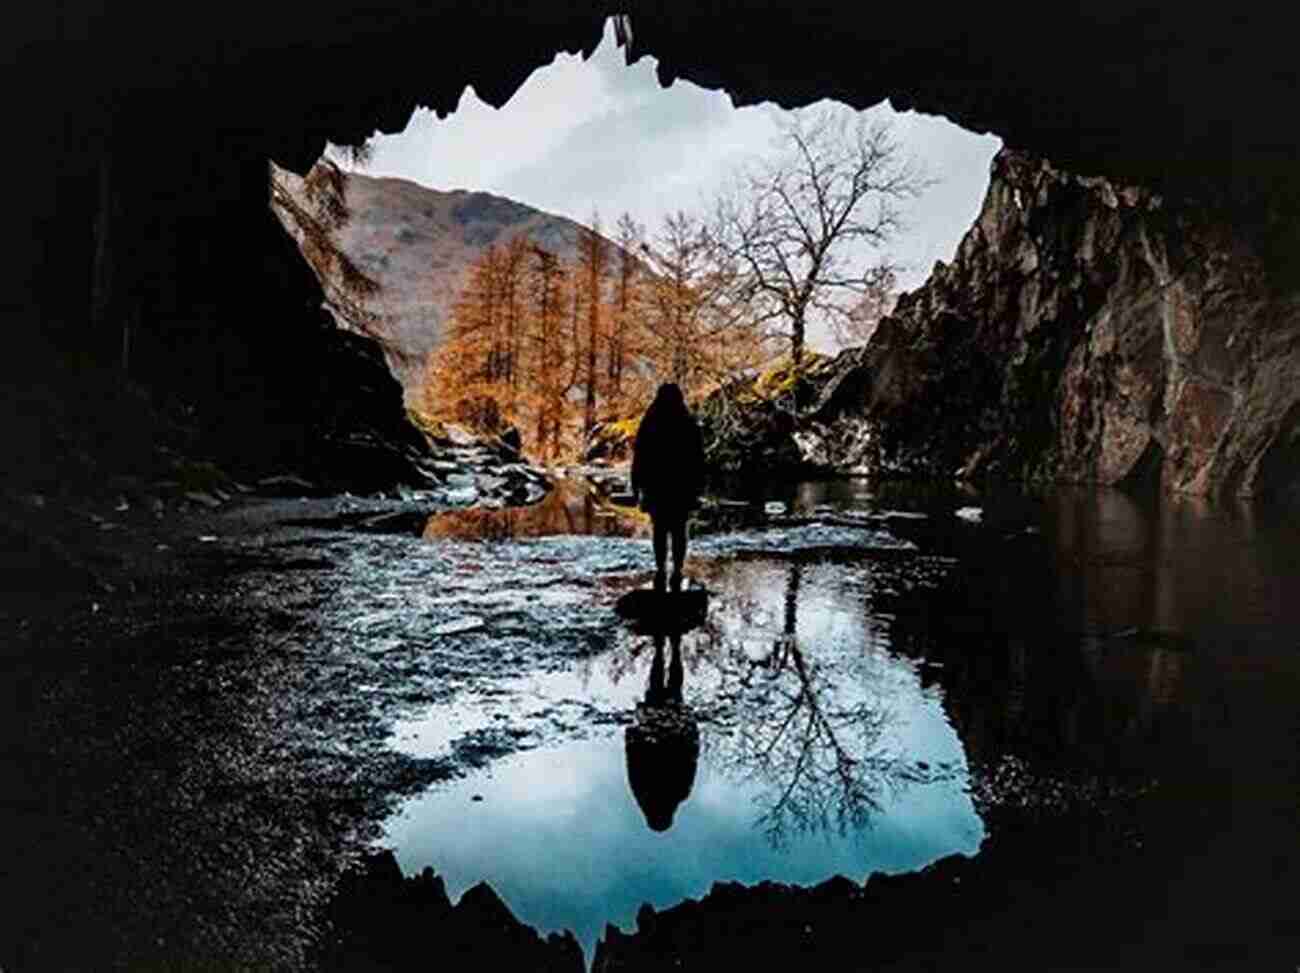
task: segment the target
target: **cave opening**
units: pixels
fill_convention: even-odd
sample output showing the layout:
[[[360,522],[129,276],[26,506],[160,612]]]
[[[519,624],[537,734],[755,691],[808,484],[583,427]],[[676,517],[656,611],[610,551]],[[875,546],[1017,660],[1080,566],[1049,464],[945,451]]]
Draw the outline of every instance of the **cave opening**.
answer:
[[[529,457],[549,461],[580,459],[591,445],[592,427],[627,427],[660,381],[678,381],[696,403],[730,381],[779,369],[796,301],[800,348],[821,359],[866,342],[876,322],[906,292],[921,286],[937,262],[948,262],[979,211],[1000,139],[969,133],[941,117],[895,111],[886,101],[861,112],[831,99],[788,110],[770,102],[737,107],[725,93],[680,80],[665,87],[653,55],[630,62],[625,23],[610,17],[594,50],[564,55],[534,71],[502,105],[490,106],[468,85],[450,113],[417,107],[401,132],[375,133],[351,146],[331,146],[307,173],[271,167],[272,206],[326,291],[325,305],[341,328],[376,340],[416,424],[429,431],[455,421],[478,433],[519,435]],[[765,234],[777,257],[754,282],[729,239],[722,206],[757,211],[761,204],[770,211],[742,231]],[[570,308],[553,327],[571,335],[548,337],[536,279],[543,250],[556,265],[554,302]],[[804,233],[802,252],[779,235]],[[564,383],[549,376],[571,366],[572,376]],[[765,291],[785,290],[776,305]],[[858,190],[854,180],[882,187]]]
[[[542,526],[517,527],[508,508],[548,492],[541,473],[471,439],[437,446],[414,424],[389,349],[322,307],[323,285],[268,206],[267,159],[307,175],[325,147],[398,131],[422,102],[448,117],[473,91],[495,107],[565,50],[554,71],[600,69],[608,10],[592,5],[380,2],[335,18],[304,2],[133,13],[73,2],[22,8],[4,39],[18,133],[6,297],[9,467],[0,500],[3,668],[15,704],[0,708],[0,820],[12,841],[0,875],[4,969],[465,967],[582,968],[575,940],[535,933],[577,927],[600,969],[869,962],[896,969],[949,967],[992,950],[1032,968],[1283,967],[1297,956],[1295,809],[1299,536],[1291,510],[1233,501],[1297,483],[1296,133],[1280,123],[1298,92],[1289,32],[1277,14],[1102,3],[1074,10],[907,5],[848,11],[833,3],[629,4],[637,61],[576,102],[618,119],[614,98],[655,64],[656,81],[745,105],[727,120],[838,101],[860,111],[892,98],[900,128],[942,115],[1014,146],[965,170],[988,178],[981,217],[951,258],[936,249],[862,352],[844,355],[812,404],[814,425],[763,450],[733,449],[755,496],[714,506],[687,570],[714,598],[709,624],[661,641],[616,622],[615,597],[652,585],[645,522],[606,530],[607,509],[547,509]],[[820,874],[794,875],[753,850],[743,805],[774,800],[789,826],[865,814],[902,856],[824,858]],[[710,162],[651,105],[638,130],[666,129],[658,143],[614,140],[613,163],[657,194],[672,167],[655,145]],[[528,202],[578,223],[634,206],[578,193],[573,210],[545,192],[595,188],[590,170],[546,166],[540,138]],[[483,852],[531,887],[504,903],[467,860],[435,876],[456,851]],[[891,475],[767,481],[797,463],[850,471],[866,451]],[[547,915],[554,880],[617,910]],[[676,832],[694,842],[672,860],[692,884],[660,883]],[[483,213],[516,192],[504,164]],[[642,879],[604,898],[612,864]],[[420,845],[422,813],[455,848]]]

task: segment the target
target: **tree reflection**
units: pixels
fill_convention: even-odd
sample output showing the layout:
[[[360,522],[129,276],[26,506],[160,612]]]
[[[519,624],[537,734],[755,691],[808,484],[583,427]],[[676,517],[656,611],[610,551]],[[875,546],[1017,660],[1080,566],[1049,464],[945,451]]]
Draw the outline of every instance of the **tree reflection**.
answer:
[[[888,797],[911,785],[953,776],[951,771],[934,771],[891,752],[885,734],[897,715],[886,703],[888,688],[879,684],[880,665],[871,666],[863,645],[803,645],[798,626],[800,588],[804,567],[797,562],[789,566],[783,600],[783,625],[768,657],[758,659],[723,645],[740,678],[735,732],[719,741],[715,760],[729,772],[763,785],[758,823],[774,845],[781,846],[794,834],[835,829],[839,833],[867,828]]]
[[[902,755],[890,732],[900,718],[894,705],[902,683],[915,678],[910,667],[874,648],[875,636],[858,592],[837,592],[828,608],[826,588],[805,592],[805,572],[816,569],[797,561],[777,568],[768,562],[742,568],[732,563],[717,593],[711,620],[702,630],[687,637],[687,666],[693,674],[694,698],[714,730],[704,738],[708,763],[756,792],[756,824],[777,848],[796,835],[829,830],[840,834],[868,828],[892,796],[913,785],[954,779],[959,771],[951,766],[933,767]]]
[[[542,499],[532,504],[495,508],[477,506],[438,513],[430,517],[423,531],[425,540],[443,540],[448,539],[501,541],[519,538],[564,535],[636,536],[647,533],[647,517],[639,512],[615,506],[602,498],[586,485],[569,480],[559,480]]]

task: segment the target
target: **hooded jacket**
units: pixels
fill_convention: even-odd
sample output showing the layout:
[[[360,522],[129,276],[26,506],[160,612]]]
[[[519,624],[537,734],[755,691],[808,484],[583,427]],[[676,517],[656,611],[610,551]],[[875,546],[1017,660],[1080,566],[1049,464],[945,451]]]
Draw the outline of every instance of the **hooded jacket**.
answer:
[[[641,494],[641,507],[652,515],[685,516],[695,504],[703,487],[705,469],[702,436],[698,423],[687,407],[680,389],[676,384],[668,383],[661,386],[641,421],[635,440],[631,472],[631,491]]]

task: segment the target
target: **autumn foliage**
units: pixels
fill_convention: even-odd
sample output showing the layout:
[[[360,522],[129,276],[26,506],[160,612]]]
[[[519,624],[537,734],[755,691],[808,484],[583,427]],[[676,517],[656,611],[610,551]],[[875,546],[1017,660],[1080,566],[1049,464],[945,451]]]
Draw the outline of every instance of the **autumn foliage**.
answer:
[[[467,425],[480,432],[498,433],[511,426],[519,431],[526,453],[548,463],[577,456],[597,422],[640,412],[660,381],[677,381],[690,394],[704,394],[736,372],[752,369],[772,352],[724,298],[726,289],[707,258],[700,226],[679,213],[652,244],[639,226],[626,216],[619,222],[617,246],[599,233],[599,221],[580,229],[575,258],[567,261],[524,236],[490,246],[472,266],[440,347],[429,357],[422,408],[430,416]]]

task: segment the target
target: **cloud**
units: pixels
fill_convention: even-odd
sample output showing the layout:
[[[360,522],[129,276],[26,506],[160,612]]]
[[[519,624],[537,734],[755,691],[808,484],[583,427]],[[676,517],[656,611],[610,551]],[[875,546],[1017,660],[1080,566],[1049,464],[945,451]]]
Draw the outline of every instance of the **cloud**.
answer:
[[[706,90],[680,80],[667,90],[658,85],[653,57],[627,67],[608,26],[602,43],[587,62],[576,55],[558,55],[551,65],[538,69],[502,109],[494,110],[467,89],[455,114],[440,121],[429,111],[416,111],[404,133],[376,137],[372,174],[402,176],[438,189],[483,189],[585,222],[596,209],[609,228],[625,210],[653,230],[672,211],[698,209],[728,171],[742,159],[766,152],[777,133],[781,111],[771,104],[734,109],[726,92]],[[886,103],[868,111],[889,117],[905,150],[923,162],[937,184],[908,209],[910,228],[890,253],[906,267],[901,284],[909,289],[923,281],[937,259],[950,260],[960,239],[977,214],[987,187],[989,162],[1001,143],[996,137],[969,133],[940,117],[894,112]]]

